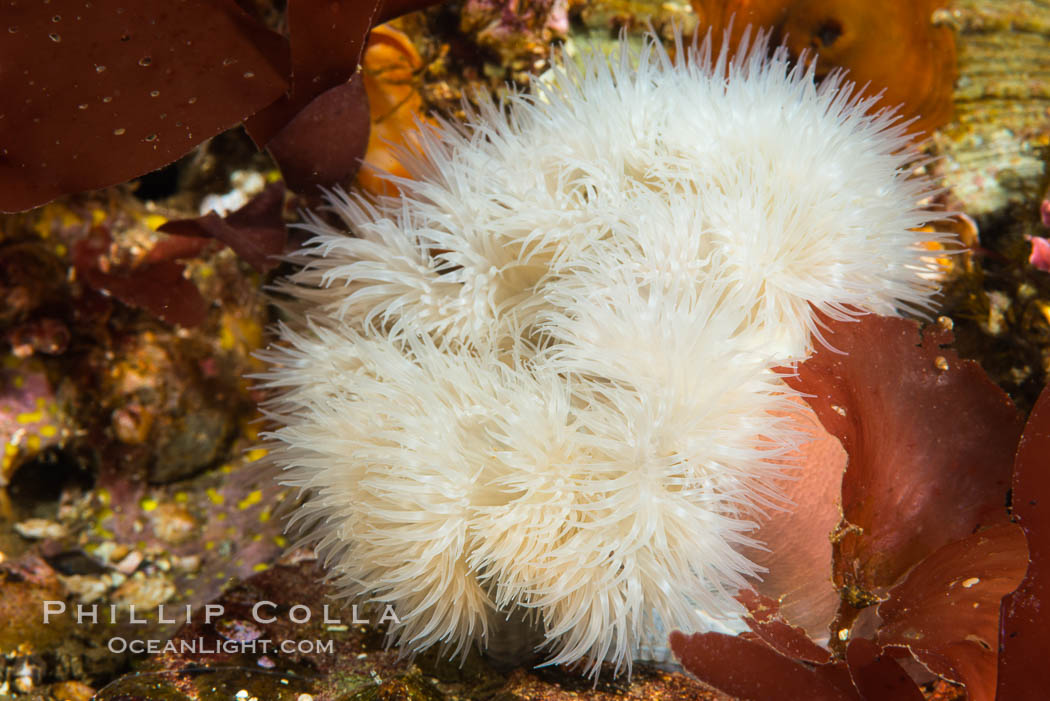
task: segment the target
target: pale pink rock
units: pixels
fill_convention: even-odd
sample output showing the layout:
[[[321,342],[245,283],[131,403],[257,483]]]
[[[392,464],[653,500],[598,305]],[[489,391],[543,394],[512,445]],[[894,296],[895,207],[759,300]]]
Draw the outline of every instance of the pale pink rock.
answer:
[[[1032,236],[1031,238],[1032,250],[1029,259],[1030,264],[1038,269],[1046,272],[1050,272],[1050,240],[1042,237]],[[1044,202],[1044,220],[1050,219],[1050,207],[1046,207],[1047,202]]]

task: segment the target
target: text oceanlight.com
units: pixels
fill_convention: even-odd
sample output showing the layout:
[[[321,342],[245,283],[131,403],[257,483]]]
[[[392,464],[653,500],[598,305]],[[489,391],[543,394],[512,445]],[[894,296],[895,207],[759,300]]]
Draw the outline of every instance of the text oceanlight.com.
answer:
[[[135,654],[188,654],[192,655],[207,654],[254,654],[263,655],[271,653],[294,654],[334,653],[334,640],[282,640],[277,642],[267,639],[243,640],[218,640],[202,638],[164,641],[155,639],[128,639],[121,637],[111,637],[108,642],[107,647],[110,652],[117,654],[128,652]]]

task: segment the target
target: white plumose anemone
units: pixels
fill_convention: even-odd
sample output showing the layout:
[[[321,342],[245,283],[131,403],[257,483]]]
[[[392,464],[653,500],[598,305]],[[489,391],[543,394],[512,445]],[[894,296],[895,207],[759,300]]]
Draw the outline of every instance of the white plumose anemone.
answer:
[[[312,239],[293,257],[303,268],[281,285],[298,320],[279,329],[283,344],[268,353],[272,455],[306,497],[297,514],[341,593],[392,604],[404,621],[391,635],[405,650],[487,643],[500,619],[528,614],[542,632],[549,662],[627,665],[642,646],[657,644],[669,628],[696,631],[739,615],[735,594],[761,572],[746,556],[763,509],[782,507],[777,486],[801,437],[792,420],[791,392],[771,368],[805,359],[819,335],[819,312],[834,317],[925,309],[934,290],[922,242],[937,236],[913,231],[932,216],[917,204],[931,191],[929,181],[911,174],[904,129],[889,113],[867,114],[870,105],[837,75],[815,87],[812,75],[760,41],[733,60],[678,45],[676,61],[652,38],[639,56],[588,56],[530,94],[484,105],[464,124],[424,132],[398,198],[332,194],[330,203],[346,230],[310,219]]]

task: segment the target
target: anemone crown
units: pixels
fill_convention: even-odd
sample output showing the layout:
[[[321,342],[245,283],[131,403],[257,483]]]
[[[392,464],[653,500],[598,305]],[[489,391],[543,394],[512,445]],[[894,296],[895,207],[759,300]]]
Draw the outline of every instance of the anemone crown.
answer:
[[[556,71],[532,93],[486,103],[464,123],[423,131],[397,198],[330,193],[329,204],[344,228],[309,219],[313,238],[293,257],[302,267],[280,286],[294,321],[280,327],[281,345],[267,353],[271,454],[306,498],[295,517],[327,564],[337,591],[393,605],[403,622],[391,639],[411,652],[444,643],[458,652],[489,639],[501,618],[528,615],[541,630],[548,663],[582,663],[594,675],[605,659],[622,668],[671,629],[697,631],[734,623],[741,608],[733,596],[761,571],[745,554],[759,544],[749,535],[768,508],[784,508],[778,488],[804,435],[794,425],[792,393],[772,369],[803,360],[820,340],[819,313],[835,318],[926,309],[935,290],[922,242],[937,236],[913,230],[934,216],[917,204],[932,191],[929,181],[912,173],[905,129],[890,112],[867,113],[871,104],[837,73],[815,86],[812,74],[760,39],[733,57],[678,43],[675,60],[651,37],[638,55],[590,56]]]

